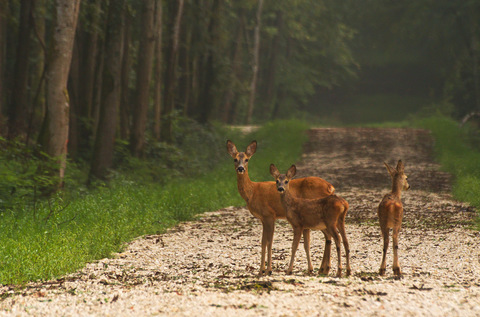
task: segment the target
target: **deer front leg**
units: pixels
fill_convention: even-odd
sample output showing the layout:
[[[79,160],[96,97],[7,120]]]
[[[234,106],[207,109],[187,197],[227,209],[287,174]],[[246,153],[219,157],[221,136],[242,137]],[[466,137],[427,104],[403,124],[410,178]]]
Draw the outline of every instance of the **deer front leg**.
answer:
[[[326,275],[329,273],[331,260],[330,261],[331,251],[331,243],[332,245],[331,236],[325,231],[327,230],[321,230],[324,234],[325,238],[325,244],[324,253],[322,261],[319,272],[319,274]]]
[[[382,226],[382,234],[384,243],[383,244],[383,253],[382,260],[379,272],[380,275],[385,275],[386,269],[386,254],[388,249],[389,241],[389,229],[387,228],[384,229]]]
[[[293,228],[294,230],[294,236],[292,244],[291,257],[289,267],[286,272],[287,276],[288,275],[292,274],[293,269],[293,265],[296,251],[298,247],[302,233],[302,228],[298,227],[297,228]]]
[[[308,274],[311,274],[313,271],[313,266],[311,262],[310,251],[310,229],[305,229],[303,230],[304,246],[305,250],[307,259],[307,270]]]
[[[271,266],[271,253],[274,230],[274,221],[262,221],[262,231],[261,254],[261,262],[260,271],[258,275],[259,276],[266,274],[271,274],[272,271]],[[267,269],[265,272],[265,260],[267,254]]]
[[[398,258],[398,250],[399,246],[398,241],[398,237],[400,229],[400,225],[393,227],[392,239],[393,241],[393,252],[394,256],[393,265],[393,269],[394,275],[399,276],[401,276],[401,272],[399,263]]]

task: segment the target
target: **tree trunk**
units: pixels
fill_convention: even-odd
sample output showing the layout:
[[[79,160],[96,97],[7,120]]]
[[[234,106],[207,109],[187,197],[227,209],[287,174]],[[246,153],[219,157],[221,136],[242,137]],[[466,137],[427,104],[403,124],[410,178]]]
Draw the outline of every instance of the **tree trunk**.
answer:
[[[203,124],[207,123],[211,112],[214,107],[215,100],[213,88],[216,81],[216,72],[215,68],[216,58],[216,53],[215,48],[218,49],[219,35],[220,15],[222,6],[222,2],[219,0],[213,0],[211,12],[211,16],[208,28],[208,34],[210,38],[210,42],[208,46],[205,71],[205,79],[200,99],[200,105],[199,122]]]
[[[154,71],[154,97],[153,104],[154,112],[153,135],[156,140],[160,140],[161,136],[161,120],[162,98],[162,71],[163,67],[162,50],[162,25],[163,21],[162,14],[162,6],[160,1],[157,13],[156,22],[155,57],[156,61]]]
[[[115,141],[115,134],[117,126],[117,118],[120,99],[120,79],[122,59],[124,16],[125,0],[110,0],[108,12],[104,62],[102,91],[101,96],[100,113],[95,142],[93,158],[90,173],[90,180],[94,177],[106,180],[108,169],[112,167]]]
[[[68,145],[68,149],[69,157],[73,158],[77,158],[79,143],[79,125],[82,105],[79,100],[80,95],[79,91],[80,81],[79,83],[80,73],[80,55],[79,51],[81,44],[79,40],[78,32],[77,34],[73,48],[68,83],[68,87],[70,110],[69,126]]]
[[[235,116],[235,108],[233,104],[235,94],[236,84],[239,80],[239,76],[241,68],[241,61],[242,41],[244,29],[244,20],[242,14],[237,30],[236,39],[234,45],[234,50],[232,59],[231,64],[232,62],[230,77],[230,79],[225,93],[223,110],[222,119],[223,122],[228,124],[234,122]]]
[[[41,144],[43,144],[45,150],[48,155],[56,159],[59,164],[58,170],[56,172],[59,178],[59,187],[63,182],[66,164],[68,134],[69,124],[69,101],[67,87],[67,83],[75,35],[75,31],[78,17],[80,0],[55,0],[55,15],[51,48],[46,71],[46,92],[47,110]]]
[[[270,52],[270,55],[268,59],[267,73],[265,82],[266,84],[265,98],[265,102],[264,106],[266,109],[265,113],[265,117],[269,116],[272,117],[276,94],[275,87],[276,89],[276,76],[277,60],[279,49],[280,37],[283,32],[283,16],[281,11],[277,11],[276,14],[277,14],[276,25],[277,31],[273,39]],[[270,112],[269,114],[267,110]]]
[[[139,157],[142,155],[145,143],[145,135],[149,101],[150,84],[155,44],[155,25],[156,11],[161,4],[161,0],[144,0],[141,18],[142,23],[141,30],[142,30],[140,38],[136,87],[136,95],[134,103],[136,106],[136,111],[133,112],[133,122],[130,145],[132,155]]]
[[[78,100],[79,104],[78,121],[78,144],[79,152],[82,152],[89,147],[92,136],[94,95],[95,89],[95,80],[96,68],[98,67],[97,58],[99,51],[98,47],[99,41],[99,29],[102,29],[101,19],[102,15],[101,10],[101,0],[89,0],[86,2],[82,1],[91,7],[88,24],[81,33],[82,42],[80,62],[81,62],[79,85],[79,93]]]
[[[162,139],[170,143],[173,141],[172,120],[171,116],[175,107],[175,95],[174,91],[177,83],[176,72],[179,44],[181,22],[183,13],[184,0],[177,0],[176,16],[172,24],[173,28],[173,31],[170,38],[169,45],[170,49],[168,53],[166,75],[165,79],[164,104],[164,117],[166,117],[162,126]]]
[[[256,94],[256,89],[258,73],[259,63],[260,39],[261,16],[262,12],[263,4],[263,0],[258,0],[258,4],[256,16],[256,25],[254,31],[254,45],[253,49],[252,72],[252,78],[250,86],[250,91],[246,122],[246,124],[250,124],[252,118],[254,105]]]
[[[130,76],[129,76],[132,66],[132,57],[130,52],[130,48],[132,40],[132,14],[130,10],[126,8],[125,13],[124,39],[121,77],[121,83],[120,112],[120,138],[123,140],[128,140],[129,136],[130,126],[130,118],[132,113],[132,109],[130,97],[130,89],[129,85],[130,81]]]
[[[2,135],[7,131],[4,131],[4,119],[3,112],[4,106],[6,102],[6,96],[4,82],[5,77],[6,43],[7,43],[6,38],[7,13],[8,11],[8,0],[0,0],[0,135]]]
[[[20,7],[20,15],[18,37],[14,70],[12,94],[9,112],[9,138],[14,138],[22,134],[26,135],[28,118],[31,110],[28,106],[29,103],[27,90],[29,74],[29,57],[31,41],[30,37],[32,25],[32,20],[33,0],[22,0]]]

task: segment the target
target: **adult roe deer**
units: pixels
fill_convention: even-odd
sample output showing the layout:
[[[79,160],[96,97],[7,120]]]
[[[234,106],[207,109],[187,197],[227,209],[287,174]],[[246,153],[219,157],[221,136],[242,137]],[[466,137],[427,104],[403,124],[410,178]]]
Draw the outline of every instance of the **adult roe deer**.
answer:
[[[410,186],[407,181],[407,177],[404,172],[404,166],[403,161],[399,160],[396,168],[391,167],[385,161],[384,163],[392,179],[392,191],[384,196],[378,207],[378,213],[379,221],[383,238],[383,255],[379,273],[380,275],[384,275],[386,271],[386,254],[389,243],[389,235],[390,229],[392,229],[393,249],[394,256],[393,265],[393,271],[395,275],[400,276],[401,272],[398,260],[398,237],[402,222],[403,214],[403,205],[401,199],[401,194],[402,190],[408,190]]]
[[[233,157],[237,178],[237,184],[239,193],[246,202],[248,208],[252,215],[259,219],[262,224],[261,263],[259,275],[265,274],[265,263],[266,251],[268,251],[267,258],[267,274],[271,274],[272,270],[272,247],[274,232],[274,224],[276,219],[286,219],[286,212],[280,200],[280,196],[277,190],[274,182],[254,182],[250,180],[248,172],[248,165],[249,159],[256,153],[257,142],[253,141],[248,145],[245,152],[239,152],[233,142],[228,140],[226,144],[228,153]],[[325,197],[334,193],[334,187],[326,181],[318,177],[306,177],[293,180],[291,186],[291,190],[293,195],[305,198],[316,198]],[[304,243],[307,259],[309,272],[313,271],[309,252],[310,246],[310,229],[305,229],[303,233],[304,239]],[[331,242],[327,240],[325,246],[324,257],[324,261],[329,258]],[[324,265],[329,268],[330,261]]]
[[[291,258],[289,267],[286,273],[291,273],[293,269],[294,258],[300,239],[303,230],[307,229],[312,230],[321,230],[327,238],[333,237],[336,245],[338,261],[337,277],[341,277],[342,273],[340,235],[342,239],[346,255],[347,277],[351,272],[349,257],[349,246],[345,229],[345,217],[349,207],[348,201],[336,195],[330,195],[324,198],[310,199],[300,198],[292,196],[290,185],[295,181],[291,179],[296,175],[296,166],[292,165],[288,170],[286,174],[281,174],[273,163],[270,166],[270,173],[275,178],[277,190],[281,195],[281,199],[282,203],[286,209],[286,216],[292,227],[294,232],[294,236],[292,244]],[[329,257],[327,260],[323,259],[319,274],[328,274],[328,267],[326,273],[323,261],[330,263]]]

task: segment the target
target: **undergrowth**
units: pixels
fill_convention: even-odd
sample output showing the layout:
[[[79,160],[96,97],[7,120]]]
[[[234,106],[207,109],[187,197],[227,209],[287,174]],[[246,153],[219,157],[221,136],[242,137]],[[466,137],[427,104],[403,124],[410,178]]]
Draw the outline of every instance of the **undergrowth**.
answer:
[[[306,136],[304,132],[308,127],[300,121],[277,121],[267,124],[252,134],[244,135],[237,130],[219,128],[205,132],[197,126],[190,127],[192,133],[180,137],[185,146],[163,148],[159,144],[144,162],[124,155],[116,158],[123,163],[123,167],[115,171],[109,183],[97,183],[93,190],[74,182],[67,184],[66,190],[46,199],[36,199],[32,193],[34,185],[31,180],[23,184],[15,184],[15,179],[1,183],[7,188],[22,188],[23,196],[0,207],[0,284],[21,284],[32,281],[56,278],[79,269],[88,262],[110,256],[124,248],[125,243],[141,235],[159,233],[181,221],[189,220],[199,213],[232,205],[245,205],[238,192],[232,160],[226,151],[226,140],[231,139],[241,151],[251,140],[257,139],[258,149],[249,166],[252,179],[258,181],[269,180],[269,163],[275,163],[284,169],[299,159]],[[173,160],[165,162],[164,151],[175,150],[179,164]],[[70,173],[76,174],[76,178],[84,178],[82,171],[69,165]],[[202,135],[207,139],[206,143],[200,139]],[[5,166],[5,157],[0,158]]]

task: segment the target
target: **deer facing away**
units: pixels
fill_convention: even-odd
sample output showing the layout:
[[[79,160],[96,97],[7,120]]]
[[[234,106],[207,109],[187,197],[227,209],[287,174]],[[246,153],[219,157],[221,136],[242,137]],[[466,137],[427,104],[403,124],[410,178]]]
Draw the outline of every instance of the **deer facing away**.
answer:
[[[277,190],[274,182],[252,182],[248,174],[248,165],[249,159],[256,153],[257,142],[253,141],[248,145],[245,152],[239,152],[233,142],[228,140],[226,144],[228,152],[234,160],[235,169],[237,176],[237,184],[239,193],[246,202],[249,210],[253,215],[261,221],[262,225],[261,256],[261,263],[259,275],[265,274],[265,258],[267,254],[267,274],[271,274],[272,270],[272,247],[274,232],[274,224],[276,219],[286,219],[286,211],[280,200],[280,196]],[[334,187],[326,181],[318,177],[306,177],[293,180],[291,183],[291,189],[292,195],[305,198],[320,198],[328,196],[334,193]],[[313,271],[309,252],[310,246],[310,229],[306,228],[303,233],[304,239],[304,245],[307,257],[308,267],[309,272]],[[331,241],[325,245],[324,257],[323,261],[329,258]],[[325,267],[329,267],[330,262],[323,264]]]
[[[294,232],[294,236],[292,244],[291,257],[287,274],[292,272],[295,254],[303,231],[306,229],[315,230],[321,230],[329,241],[333,236],[336,246],[338,261],[337,277],[341,277],[342,271],[340,239],[340,234],[343,241],[346,257],[347,275],[350,275],[351,271],[349,260],[349,246],[345,230],[345,218],[349,205],[346,200],[336,195],[331,195],[324,198],[316,199],[308,199],[293,197],[291,188],[292,180],[296,173],[296,168],[294,164],[289,168],[286,174],[281,174],[273,163],[270,166],[270,173],[275,178],[277,190],[280,192],[282,203],[286,209],[286,216],[292,227]],[[329,266],[324,267],[324,263],[330,263],[330,258],[326,259],[324,257],[319,274],[328,274]]]
[[[398,257],[398,238],[401,227],[403,215],[403,205],[401,199],[401,194],[402,190],[408,190],[410,186],[407,181],[407,177],[404,172],[404,163],[399,159],[396,169],[384,162],[385,165],[392,179],[392,191],[384,196],[378,207],[378,215],[384,244],[383,245],[383,255],[379,273],[380,275],[384,275],[386,271],[386,254],[389,243],[389,235],[390,229],[392,229],[393,251],[394,255],[393,266],[393,271],[395,275],[400,276],[401,272]]]

